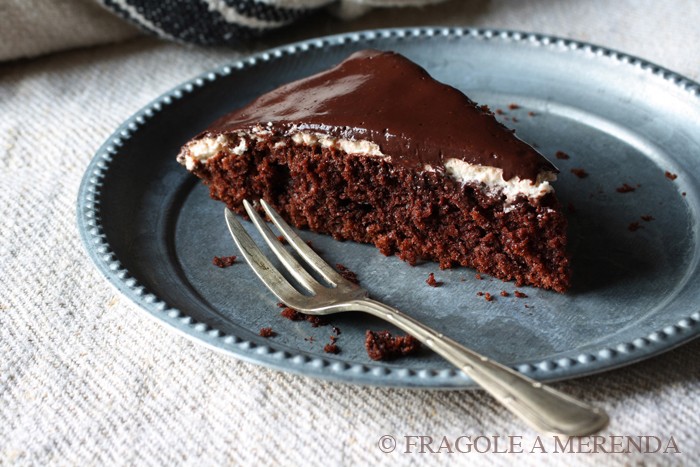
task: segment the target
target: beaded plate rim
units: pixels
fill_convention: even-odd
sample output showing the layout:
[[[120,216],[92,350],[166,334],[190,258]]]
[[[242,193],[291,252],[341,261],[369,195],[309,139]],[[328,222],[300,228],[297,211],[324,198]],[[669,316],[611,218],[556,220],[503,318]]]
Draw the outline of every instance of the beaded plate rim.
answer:
[[[77,224],[84,247],[93,263],[111,285],[145,312],[151,318],[208,347],[243,360],[279,370],[330,380],[370,385],[443,389],[468,389],[477,387],[471,379],[455,369],[417,369],[359,363],[352,364],[329,357],[298,355],[221,331],[204,323],[198,322],[179,309],[172,307],[133,278],[111,249],[100,221],[101,186],[112,160],[126,140],[176,100],[233,73],[242,72],[261,62],[269,62],[289,55],[302,54],[310,50],[387,38],[414,39],[435,37],[464,37],[475,40],[514,41],[607,58],[642,70],[669,82],[697,100],[700,95],[700,84],[665,68],[631,55],[593,44],[544,34],[495,29],[448,27],[415,27],[371,30],[334,35],[302,41],[270,49],[203,73],[175,87],[156,98],[125,121],[98,150],[86,169],[79,190],[77,206]],[[537,380],[551,381],[583,376],[613,369],[654,356],[688,342],[700,334],[700,311],[696,311],[674,323],[628,342],[622,342],[571,357],[535,361],[512,366],[515,370]]]

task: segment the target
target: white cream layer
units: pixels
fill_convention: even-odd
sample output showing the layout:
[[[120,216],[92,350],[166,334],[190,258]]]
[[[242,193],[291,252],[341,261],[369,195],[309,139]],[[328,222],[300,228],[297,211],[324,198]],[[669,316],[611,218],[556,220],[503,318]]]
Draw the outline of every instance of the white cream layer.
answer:
[[[507,181],[503,179],[503,169],[495,167],[472,164],[456,158],[447,158],[444,167],[447,174],[461,183],[480,184],[486,191],[501,192],[505,195],[508,202],[512,202],[519,196],[537,199],[552,191],[551,181],[556,180],[556,174],[548,171],[541,172],[534,183],[528,179],[513,178]],[[242,155],[248,148],[249,142],[257,141],[271,133],[265,128],[259,125],[250,132],[239,132],[236,136],[240,138],[237,145],[231,149],[229,142],[234,137],[225,135],[200,139],[188,144],[178,158],[190,171],[199,162],[203,163],[223,150],[235,155]],[[383,154],[376,143],[366,140],[353,140],[329,136],[324,134],[298,131],[292,133],[291,140],[296,145],[335,147],[349,154],[359,154],[370,157],[379,157],[391,160],[390,156]],[[436,171],[434,167],[427,165],[423,168],[430,172]],[[275,146],[284,146],[286,142],[280,141]]]

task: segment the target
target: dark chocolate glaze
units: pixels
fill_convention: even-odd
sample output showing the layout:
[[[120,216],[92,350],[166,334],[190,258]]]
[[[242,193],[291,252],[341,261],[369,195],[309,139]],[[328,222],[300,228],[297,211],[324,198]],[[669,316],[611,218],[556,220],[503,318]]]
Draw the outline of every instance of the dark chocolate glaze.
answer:
[[[265,126],[271,121],[274,132],[311,131],[349,139],[369,140],[378,144],[382,152],[391,157],[392,162],[421,168],[428,164],[439,170],[443,167],[444,159],[457,158],[470,163],[501,168],[506,181],[515,176],[534,181],[541,171],[557,171],[553,165],[530,146],[515,137],[511,131],[496,121],[492,114],[481,109],[459,90],[435,80],[421,67],[397,53],[366,50],[355,53],[335,67],[315,75],[287,84],[261,96],[246,106],[217,120],[200,136],[247,130],[258,124]]]

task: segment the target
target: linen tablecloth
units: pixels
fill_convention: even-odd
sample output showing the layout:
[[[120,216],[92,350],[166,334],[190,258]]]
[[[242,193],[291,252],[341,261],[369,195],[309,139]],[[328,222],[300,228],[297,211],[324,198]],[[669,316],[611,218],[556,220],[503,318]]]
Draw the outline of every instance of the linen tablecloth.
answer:
[[[0,64],[0,465],[282,464],[295,465],[467,464],[582,465],[698,465],[700,461],[700,341],[696,340],[663,355],[615,371],[555,384],[557,388],[608,410],[612,422],[601,436],[623,435],[657,437],[666,445],[672,436],[679,452],[643,454],[553,453],[551,439],[542,438],[545,454],[537,446],[538,437],[482,391],[443,392],[365,387],[320,381],[267,369],[221,355],[168,330],[114,291],[93,267],[81,245],[76,226],[76,197],[82,174],[95,151],[122,121],[163,91],[203,71],[267,47],[314,36],[367,28],[432,24],[506,28],[547,33],[592,42],[643,57],[698,81],[700,74],[700,5],[692,0],[668,1],[454,1],[420,10],[378,10],[348,23],[320,14],[239,50],[194,48],[140,36],[129,41]],[[461,436],[513,437],[523,454],[420,452],[414,447],[406,453],[406,436],[423,436],[454,441]],[[384,453],[379,439],[388,434],[399,441],[394,452]]]

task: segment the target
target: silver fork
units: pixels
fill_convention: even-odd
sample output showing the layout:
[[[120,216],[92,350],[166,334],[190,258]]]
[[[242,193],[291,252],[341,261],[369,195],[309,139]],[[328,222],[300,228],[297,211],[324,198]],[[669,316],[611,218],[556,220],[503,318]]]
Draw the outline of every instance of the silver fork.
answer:
[[[598,431],[607,425],[608,417],[604,411],[586,404],[489,359],[477,353],[395,309],[370,298],[367,291],[344,278],[311,249],[265,201],[261,199],[260,204],[284,237],[306,263],[331,285],[325,286],[312,277],[282,244],[248,201],[242,202],[252,221],[276,256],[308,295],[300,293],[269,261],[230,210],[225,210],[226,222],[238,248],[255,273],[278,299],[290,307],[309,314],[322,315],[346,311],[363,311],[387,321],[412,335],[429,348],[460,369],[510,410],[538,431],[575,436],[587,435]]]

